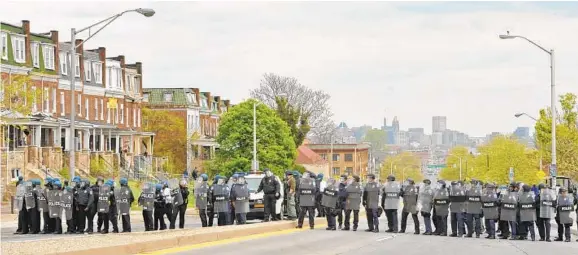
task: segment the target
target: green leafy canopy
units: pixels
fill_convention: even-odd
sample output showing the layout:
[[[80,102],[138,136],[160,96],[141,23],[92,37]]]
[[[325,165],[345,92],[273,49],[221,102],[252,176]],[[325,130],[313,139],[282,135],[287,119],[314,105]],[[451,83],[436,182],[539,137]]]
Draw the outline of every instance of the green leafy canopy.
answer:
[[[269,168],[278,176],[282,176],[284,171],[292,167],[296,158],[296,146],[289,127],[273,110],[256,100],[252,99],[243,102],[235,106],[228,112],[222,115],[216,140],[220,146],[216,154],[216,158],[213,167],[218,168],[218,173],[222,175],[230,176],[237,171],[247,171],[251,169],[251,161],[253,157],[253,105],[258,104],[256,108],[257,122],[257,155],[260,169]]]

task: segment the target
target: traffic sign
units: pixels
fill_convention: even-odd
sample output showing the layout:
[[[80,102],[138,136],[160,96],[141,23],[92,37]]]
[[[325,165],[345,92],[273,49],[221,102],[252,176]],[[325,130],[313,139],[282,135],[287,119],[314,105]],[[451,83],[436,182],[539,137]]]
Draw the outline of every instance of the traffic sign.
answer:
[[[427,168],[445,168],[446,166],[446,164],[438,164],[434,165],[427,165]]]
[[[510,167],[509,172],[509,181],[512,182],[514,181],[514,168],[512,167]]]
[[[555,164],[551,164],[549,169],[550,171],[550,176],[554,177],[557,176],[557,165]]]

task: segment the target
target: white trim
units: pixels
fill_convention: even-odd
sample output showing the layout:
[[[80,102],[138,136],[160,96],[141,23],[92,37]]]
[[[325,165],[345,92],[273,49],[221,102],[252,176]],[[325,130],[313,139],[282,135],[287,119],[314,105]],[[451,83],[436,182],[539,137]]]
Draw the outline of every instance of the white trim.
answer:
[[[125,113],[124,108],[124,104],[120,104],[120,114],[119,112],[120,116],[119,118],[120,120],[120,124],[124,124]]]
[[[91,81],[92,75],[92,65],[90,61],[88,60],[84,60],[84,69],[85,81]]]
[[[50,95],[50,91],[48,87],[45,87],[43,92],[42,99],[43,97],[43,102],[42,109],[43,107],[43,112],[48,113],[50,113],[50,101],[49,103]]]
[[[45,69],[54,70],[55,70],[55,47],[52,45],[43,44],[43,49],[44,59]]]
[[[56,111],[57,106],[56,101],[57,103],[56,92],[57,92],[56,89],[53,88],[52,91],[52,101],[53,99],[52,106],[52,113],[55,113]]]
[[[89,119],[89,98],[85,98],[85,117],[88,121]]]
[[[33,86],[32,85],[31,90],[33,94],[32,107],[32,112],[34,113],[38,112],[37,102],[36,87],[37,86]]]
[[[61,114],[59,115],[64,116],[65,114],[65,99],[64,92],[60,92],[60,100]]]
[[[75,54],[75,59],[76,57],[75,64],[75,77],[77,77],[77,78],[81,76],[80,73],[81,69],[80,71],[80,54]]]
[[[77,104],[78,116],[82,116],[82,94],[79,94],[77,97]]]
[[[26,61],[26,54],[25,39],[24,35],[16,34],[11,34],[14,61],[17,63],[25,63]]]
[[[104,101],[101,97],[100,102],[100,120],[104,121]]]
[[[93,71],[95,78],[95,82],[98,84],[102,84],[102,63],[100,62],[94,62],[92,63],[93,67]],[[98,69],[98,73],[97,71]]]
[[[2,50],[1,55],[1,59],[7,60],[8,58],[8,35],[7,33],[2,31],[1,33],[0,31],[0,39],[2,40],[0,46],[1,47],[0,50]]]
[[[39,53],[40,46],[38,42],[32,42],[31,45],[32,50],[31,50],[33,66],[37,68],[40,68],[40,64]]]
[[[105,89],[101,87],[98,87],[89,85],[85,85],[84,87],[83,85],[83,94],[88,95],[100,96],[104,96],[105,94]]]
[[[94,98],[94,105],[95,115],[94,120],[99,120],[99,106],[98,99],[96,98]]]
[[[61,51],[60,53],[59,51],[60,66],[60,70],[61,74],[66,75],[68,75],[68,70],[67,72],[68,66],[67,62],[69,53],[68,55],[66,52]]]

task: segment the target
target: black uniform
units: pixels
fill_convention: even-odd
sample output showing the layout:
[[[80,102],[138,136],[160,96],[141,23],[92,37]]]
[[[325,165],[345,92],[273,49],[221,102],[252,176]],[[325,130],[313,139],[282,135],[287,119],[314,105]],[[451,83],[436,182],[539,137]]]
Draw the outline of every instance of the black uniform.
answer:
[[[280,191],[280,185],[275,178],[273,175],[269,177],[264,177],[261,181],[257,193],[264,191],[263,199],[264,203],[264,220],[265,222],[269,221],[269,217],[271,216],[271,219],[275,221],[276,220],[276,200],[277,200],[276,196]]]
[[[154,212],[154,230],[159,230],[159,226],[161,231],[166,229],[166,225],[163,216],[165,212],[165,201],[161,190],[157,190],[155,191]]]
[[[53,233],[55,230],[55,219],[51,218],[50,217],[49,210],[47,210],[43,212],[43,222],[44,220],[42,234],[46,234]],[[48,191],[53,189],[51,183],[46,183],[45,186],[45,194],[48,194]]]
[[[28,210],[30,219],[30,232],[32,232],[32,234],[38,234],[40,231],[40,214],[37,201],[38,197],[35,191],[36,186],[34,183],[32,187],[33,187],[32,195],[33,195],[36,206]]]
[[[83,188],[77,189],[77,193],[76,198],[77,205],[75,208],[77,215],[77,232],[83,233],[85,229],[85,223],[88,217],[89,223],[89,229],[92,233],[92,223],[90,217],[86,214],[89,213],[90,208],[94,203],[94,198],[91,187],[81,187]]]
[[[185,215],[188,203],[188,198],[189,194],[188,187],[180,187],[180,193],[182,194],[183,200],[183,204],[175,208],[173,218],[175,220],[173,220],[171,228],[174,228],[174,225],[176,221],[177,216],[179,216],[179,228],[184,228],[185,220]]]
[[[110,203],[109,208],[109,212],[103,214],[104,218],[103,217],[104,228],[101,233],[108,233],[109,231],[109,220],[111,224],[112,222],[113,233],[117,233],[119,232],[118,225],[118,212],[116,204],[116,202],[114,194],[114,187],[111,187],[109,198]]]
[[[216,183],[216,179],[209,187],[207,197],[207,203],[206,215],[208,218],[208,227],[212,227],[213,225],[214,217],[215,215],[214,210],[214,206],[213,208],[214,203],[213,198],[214,198],[213,193],[214,188],[213,187]]]

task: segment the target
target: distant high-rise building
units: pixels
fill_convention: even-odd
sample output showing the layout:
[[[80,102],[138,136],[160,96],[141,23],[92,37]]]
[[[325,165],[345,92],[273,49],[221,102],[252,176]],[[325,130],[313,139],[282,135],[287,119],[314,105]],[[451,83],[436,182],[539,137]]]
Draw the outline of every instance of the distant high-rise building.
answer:
[[[443,134],[440,132],[433,132],[431,136],[431,144],[437,146],[442,145],[443,143]]]
[[[399,122],[397,118],[397,116],[395,116],[392,122],[392,126],[395,132],[397,132],[401,129],[398,128],[400,127]]]
[[[409,128],[408,130],[410,143],[411,142],[415,142],[422,143],[425,135],[424,132],[424,128]]]
[[[514,136],[518,137],[519,138],[526,138],[530,136],[529,131],[529,127],[517,127],[515,131],[514,132]]]
[[[396,133],[396,145],[405,146],[409,145],[410,143],[409,137],[409,133],[406,131],[399,131],[397,132]]]
[[[439,132],[443,132],[446,130],[447,126],[447,120],[446,116],[433,116],[432,119],[432,133]]]

